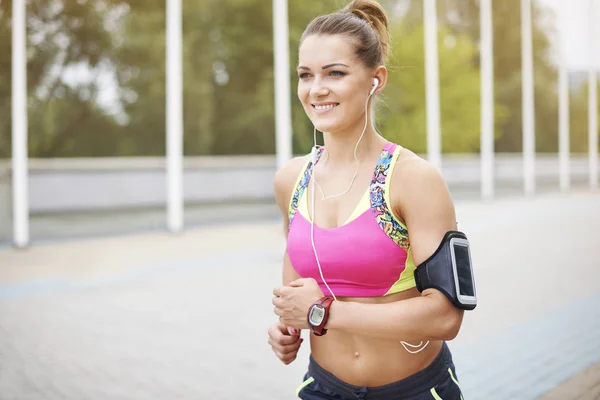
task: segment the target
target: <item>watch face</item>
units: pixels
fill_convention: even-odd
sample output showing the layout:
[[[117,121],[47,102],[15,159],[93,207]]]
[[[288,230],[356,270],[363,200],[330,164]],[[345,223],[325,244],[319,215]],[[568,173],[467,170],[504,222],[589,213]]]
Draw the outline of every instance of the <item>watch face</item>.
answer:
[[[309,315],[309,321],[311,325],[316,326],[320,325],[323,320],[325,312],[323,306],[319,305],[316,305],[312,307],[312,308]]]

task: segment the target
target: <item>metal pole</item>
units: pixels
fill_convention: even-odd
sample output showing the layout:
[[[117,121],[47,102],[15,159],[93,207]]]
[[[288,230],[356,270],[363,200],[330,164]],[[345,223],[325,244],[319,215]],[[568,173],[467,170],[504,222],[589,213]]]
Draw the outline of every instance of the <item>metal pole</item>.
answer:
[[[558,1],[559,33],[559,75],[558,83],[559,105],[559,179],[561,192],[569,191],[570,185],[569,154],[570,150],[569,135],[569,84],[567,63],[566,50],[566,26],[564,18],[560,16],[567,12],[564,1]]]
[[[593,0],[590,0],[589,24],[590,28],[589,70],[588,75],[588,94],[589,98],[588,102],[589,106],[588,110],[589,120],[588,126],[589,132],[589,182],[590,188],[594,189],[598,188],[598,117],[597,90],[598,86],[597,79],[597,67],[598,59],[594,56],[598,51],[596,33],[594,27],[597,22],[594,18],[595,9],[594,8]]]
[[[13,0],[12,19],[12,184],[13,234],[14,245],[21,248],[29,245],[29,209],[28,186],[28,146],[27,95],[27,84],[26,80],[27,74],[26,49],[26,0]]]
[[[291,110],[290,72],[289,55],[288,3],[288,0],[273,0],[273,29],[274,43],[275,107],[276,131],[276,163],[278,168],[282,167],[288,160],[292,158],[292,133]]]
[[[182,78],[183,74],[182,65],[182,13],[181,0],[166,0],[167,13],[166,42],[167,63],[166,76],[166,140],[167,199],[167,227],[170,232],[180,232],[183,228],[183,191],[182,187],[183,173],[182,161],[183,157],[183,109]]]
[[[534,114],[534,96],[533,73],[533,61],[531,15],[531,0],[521,0],[521,26],[522,30],[521,34],[522,46],[522,87],[523,119],[522,123],[523,133],[524,187],[525,194],[530,195],[534,193],[536,184],[535,175],[535,137]]]
[[[441,144],[440,121],[440,112],[438,58],[437,33],[437,21],[436,0],[424,0],[425,46],[426,92],[427,135],[427,147],[428,161],[437,168],[441,170]]]
[[[481,169],[481,194],[483,199],[491,199],[494,195],[494,100],[493,43],[492,14],[492,0],[481,0],[480,8],[481,56]]]

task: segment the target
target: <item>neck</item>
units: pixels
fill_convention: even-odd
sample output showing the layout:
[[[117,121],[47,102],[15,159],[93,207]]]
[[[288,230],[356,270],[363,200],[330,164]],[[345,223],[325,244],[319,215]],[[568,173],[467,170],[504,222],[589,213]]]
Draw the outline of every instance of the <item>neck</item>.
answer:
[[[327,159],[327,163],[338,165],[350,164],[355,162],[355,158],[354,153],[356,148],[356,156],[359,161],[363,160],[375,147],[379,153],[381,149],[383,139],[369,122],[362,138],[360,138],[364,128],[364,124],[358,124],[358,126],[348,131],[331,133],[324,132],[323,136]],[[357,147],[358,140],[361,140]]]

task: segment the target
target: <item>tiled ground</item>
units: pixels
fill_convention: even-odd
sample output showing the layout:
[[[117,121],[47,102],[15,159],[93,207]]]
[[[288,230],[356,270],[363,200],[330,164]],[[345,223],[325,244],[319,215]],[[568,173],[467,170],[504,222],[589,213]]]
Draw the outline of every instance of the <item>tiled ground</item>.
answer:
[[[307,346],[303,347],[297,360],[287,367],[278,362],[268,347],[266,330],[274,320],[270,299],[273,286],[279,285],[282,244],[281,228],[275,223],[256,223],[199,229],[171,237],[159,233],[49,244],[24,251],[0,250],[0,399],[104,399],[292,399],[307,363]],[[466,399],[533,399],[552,394],[556,387],[600,360],[600,259],[595,252],[600,242],[600,195],[583,193],[490,203],[462,202],[457,205],[460,228],[468,234],[472,244],[480,302],[475,312],[467,314],[460,336],[450,344]],[[560,399],[579,399],[582,394],[566,391]]]
[[[540,398],[540,400],[559,400],[567,398],[569,399],[584,400],[596,400],[600,399],[600,362],[589,367],[575,376],[567,380],[557,387],[553,389]]]

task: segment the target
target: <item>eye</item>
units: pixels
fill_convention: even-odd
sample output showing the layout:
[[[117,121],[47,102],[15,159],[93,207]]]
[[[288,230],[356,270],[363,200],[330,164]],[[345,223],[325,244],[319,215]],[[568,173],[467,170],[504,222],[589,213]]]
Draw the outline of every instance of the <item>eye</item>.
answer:
[[[339,71],[333,70],[335,71],[331,71],[330,75],[337,77],[341,77],[346,75],[347,74],[341,71]]]
[[[300,75],[299,73],[299,78],[301,79],[305,79],[309,77],[309,74],[307,73],[301,73]]]

